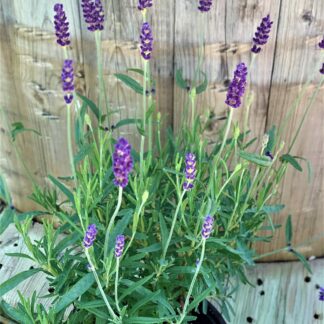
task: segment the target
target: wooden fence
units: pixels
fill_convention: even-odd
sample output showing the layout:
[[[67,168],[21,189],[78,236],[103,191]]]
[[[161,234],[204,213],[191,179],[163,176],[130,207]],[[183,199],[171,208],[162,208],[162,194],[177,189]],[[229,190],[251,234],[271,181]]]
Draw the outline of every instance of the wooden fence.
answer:
[[[251,58],[251,38],[262,17],[269,13],[274,22],[269,43],[258,56],[250,70],[250,85],[254,94],[254,102],[251,108],[250,125],[254,135],[261,135],[274,123],[279,123],[303,86],[320,66],[320,52],[317,45],[324,33],[324,0],[215,0],[212,10],[207,14],[202,14],[196,10],[198,0],[154,0],[154,6],[150,13],[155,38],[153,64],[153,74],[157,82],[156,88],[158,108],[167,122],[177,128],[187,94],[176,86],[174,76],[176,68],[182,68],[186,79],[191,80],[198,58],[200,39],[205,36],[204,48],[205,58],[203,66],[209,81],[208,91],[199,97],[199,113],[214,117],[206,136],[213,137],[221,125],[221,117],[225,116],[224,100],[229,80],[237,63],[243,61],[249,65]],[[56,45],[53,30],[53,12],[54,0],[41,1],[33,0],[1,0],[0,5],[0,106],[4,108],[10,122],[21,121],[27,127],[37,128],[43,136],[35,136],[31,133],[21,135],[17,141],[21,158],[41,183],[46,183],[46,175],[65,176],[69,169],[66,139],[65,107],[62,98],[60,79],[61,67],[64,55],[62,49]],[[323,174],[324,136],[324,87],[319,92],[309,117],[297,142],[293,153],[311,160],[314,172],[312,182],[307,182],[307,172],[302,173],[290,170],[285,178],[279,199],[287,206],[284,213],[275,217],[275,223],[283,223],[290,212],[293,216],[295,244],[311,240],[300,250],[308,255],[324,256],[324,243],[318,238],[324,230],[324,179]],[[111,73],[125,72],[127,67],[141,67],[138,43],[141,15],[137,10],[137,0],[105,0],[106,20],[103,36],[104,60],[104,75],[109,88],[111,104],[121,111],[115,118],[136,116],[141,98],[124,87]],[[72,35],[72,45],[68,51],[70,57],[77,61],[76,76],[77,90],[93,98],[97,95],[95,43],[92,34],[88,32],[82,18],[80,1],[61,0],[66,9]],[[1,115],[0,124],[0,168],[8,180],[15,206],[22,210],[34,207],[26,197],[30,192],[30,183],[7,138],[5,120]],[[301,118],[306,99],[286,126],[286,140],[290,141]],[[284,246],[284,235],[282,230],[271,245],[260,245],[259,251],[263,252]],[[313,82],[308,84],[305,91],[305,98],[309,98],[321,78],[319,72]],[[236,118],[242,120],[242,109],[235,111]],[[288,259],[288,255],[276,255],[276,259]],[[128,128],[124,133],[129,134],[134,130]]]

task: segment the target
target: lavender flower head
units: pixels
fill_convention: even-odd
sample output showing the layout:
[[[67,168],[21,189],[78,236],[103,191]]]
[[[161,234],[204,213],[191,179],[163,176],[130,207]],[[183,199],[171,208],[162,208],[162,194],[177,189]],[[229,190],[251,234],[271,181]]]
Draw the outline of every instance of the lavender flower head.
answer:
[[[320,73],[324,75],[324,62],[322,66],[323,67],[319,70],[320,72]]]
[[[83,242],[83,246],[86,248],[90,248],[93,244],[96,238],[97,232],[96,225],[94,224],[90,224],[92,225],[89,225],[85,234]]]
[[[196,156],[192,153],[188,153],[186,154],[185,165],[185,174],[186,180],[183,185],[183,189],[187,191],[190,191],[193,187],[193,183],[195,179],[196,173]]]
[[[65,60],[63,65],[61,77],[62,81],[62,86],[64,93],[65,91],[64,99],[67,104],[71,103],[73,99],[74,85],[74,80],[73,61],[71,60]]]
[[[133,168],[133,160],[131,156],[131,146],[125,138],[120,138],[115,145],[115,150],[113,154],[113,170],[115,178],[113,183],[117,186],[124,188],[128,185],[128,177]]]
[[[319,287],[319,299],[320,301],[324,301],[324,288],[323,287]]]
[[[150,7],[152,7],[153,3],[152,5],[152,0],[139,0],[138,3],[138,8],[141,12],[142,11]]]
[[[198,9],[202,12],[208,12],[211,8],[213,2],[211,1],[213,0],[199,0],[199,4]]]
[[[271,27],[273,23],[270,18],[270,15],[268,15],[262,19],[261,23],[257,29],[257,30],[254,37],[253,38],[253,46],[251,49],[252,52],[256,54],[260,52],[261,50],[261,46],[265,45],[267,43],[271,29]]]
[[[67,18],[62,4],[57,3],[54,7],[55,14],[54,19],[54,23],[57,39],[57,43],[62,46],[65,46],[70,45],[71,41],[70,43],[69,23],[67,20]]]
[[[88,25],[88,30],[93,32],[99,30],[101,30],[100,31],[104,29],[104,25],[103,24],[105,19],[103,6],[101,0],[82,0],[81,5],[83,10],[83,14],[85,21]]]
[[[116,258],[122,257],[121,256],[122,254],[124,249],[125,243],[125,239],[124,235],[118,235],[116,238],[115,250],[115,254]]]
[[[323,38],[319,44],[318,44],[321,49],[324,49],[324,36]]]
[[[149,23],[147,22],[146,22],[142,25],[140,38],[141,46],[140,44],[141,56],[146,60],[150,60],[151,58],[152,53],[153,49],[153,36],[151,27]]]
[[[204,221],[201,234],[203,239],[208,239],[210,236],[213,228],[214,218],[212,216],[208,215],[209,216],[206,216]]]
[[[239,63],[241,64],[238,64],[236,69],[234,73],[234,77],[230,85],[227,93],[227,97],[225,103],[231,107],[236,108],[240,107],[241,103],[241,99],[244,94],[246,85],[247,75],[247,68],[245,64],[243,63]]]

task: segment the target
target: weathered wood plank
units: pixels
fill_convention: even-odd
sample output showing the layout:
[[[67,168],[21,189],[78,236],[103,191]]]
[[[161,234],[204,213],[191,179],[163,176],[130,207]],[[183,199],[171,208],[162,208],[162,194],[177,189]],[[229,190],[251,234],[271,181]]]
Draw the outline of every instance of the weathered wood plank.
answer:
[[[270,96],[267,124],[268,129],[273,124],[278,124],[284,117],[287,111],[297,97],[303,86],[313,74],[319,70],[321,65],[321,55],[317,45],[323,34],[324,26],[324,1],[299,0],[294,2],[293,9],[289,6],[287,1],[283,1],[280,16],[277,44]],[[283,223],[288,214],[292,214],[294,233],[294,244],[310,241],[300,250],[308,256],[315,255],[320,256],[324,254],[324,240],[323,236],[324,226],[323,218],[324,202],[324,176],[323,169],[324,143],[322,139],[324,134],[324,112],[322,108],[324,104],[324,86],[319,92],[297,142],[291,153],[295,155],[304,157],[310,161],[314,172],[312,181],[308,183],[306,162],[300,161],[305,172],[299,173],[290,167],[282,185],[278,199],[287,206],[284,212],[279,215],[275,216],[275,222]],[[308,86],[305,98],[285,128],[285,132],[283,140],[287,143],[291,142],[300,121],[308,100],[320,80],[320,75],[318,71],[313,83]],[[284,245],[284,228],[271,244],[260,246],[260,252],[266,252]],[[284,254],[280,256],[277,255],[268,259],[291,259],[291,254]],[[323,238],[312,243],[311,239],[321,237]],[[289,149],[285,146],[284,151]]]
[[[45,178],[49,173],[58,176],[65,176],[70,173],[67,152],[66,134],[65,106],[61,90],[61,69],[64,57],[62,49],[57,45],[53,29],[53,7],[56,1],[52,0],[40,3],[34,0],[19,0],[15,1],[5,0],[0,3],[0,61],[1,77],[0,81],[2,94],[0,98],[0,106],[4,108],[10,124],[16,121],[21,121],[27,127],[36,129],[43,135],[22,134],[16,142],[22,158],[32,174],[40,184],[45,184]],[[2,130],[1,137],[1,152],[0,167],[6,178],[13,197],[13,202],[18,209],[25,210],[35,206],[26,196],[31,193],[31,183],[24,173],[24,169],[15,156],[14,152]],[[73,40],[73,46],[69,52],[80,64],[76,69],[77,89],[83,89],[82,70],[82,55],[80,40],[79,9],[77,2],[64,1],[69,20],[73,22],[70,27]],[[7,127],[1,115],[1,129],[7,129]]]
[[[319,293],[316,285],[323,284],[324,270],[324,259],[311,261],[311,267],[314,275],[309,275],[303,267],[301,263],[294,262],[259,264],[256,268],[248,272],[248,277],[251,283],[255,285],[254,287],[248,285],[240,287],[232,304],[236,313],[231,323],[235,324],[248,323],[247,319],[253,319],[250,323],[263,324],[302,324],[323,323],[324,307],[324,303],[318,300]],[[315,314],[319,316],[318,321],[314,317]],[[258,279],[261,279],[260,284],[258,286]]]

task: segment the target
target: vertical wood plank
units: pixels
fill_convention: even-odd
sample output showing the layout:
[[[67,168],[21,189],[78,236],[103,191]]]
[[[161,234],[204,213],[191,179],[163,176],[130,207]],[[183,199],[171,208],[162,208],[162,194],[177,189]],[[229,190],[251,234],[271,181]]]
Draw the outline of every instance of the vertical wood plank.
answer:
[[[323,18],[324,14],[324,2],[319,0],[296,0],[293,7],[289,6],[288,1],[283,1],[281,11],[274,68],[273,72],[267,124],[268,129],[273,124],[278,124],[284,117],[286,113],[313,72],[319,70],[321,66],[321,54],[317,45],[323,34],[324,26]],[[297,156],[303,156],[311,162],[314,172],[312,181],[308,184],[307,173],[307,166],[305,162],[300,161],[305,172],[300,173],[290,167],[282,185],[278,199],[286,205],[285,211],[275,218],[275,222],[284,223],[286,216],[292,214],[294,233],[294,244],[301,244],[308,241],[300,250],[307,255],[324,255],[324,242],[323,238],[324,224],[323,220],[324,200],[324,174],[323,169],[324,145],[322,140],[324,133],[324,112],[322,108],[324,104],[324,86],[319,92],[297,142],[291,153]],[[320,80],[320,75],[318,71],[314,80],[308,87],[304,99],[296,112],[292,117],[285,129],[284,142],[290,143],[299,124],[308,101]],[[284,227],[271,244],[260,246],[260,252],[265,252],[284,246]],[[281,254],[268,259],[288,259],[293,256],[286,254]],[[285,147],[283,151],[287,151],[289,147]]]
[[[37,129],[42,135],[21,134],[16,143],[23,159],[38,183],[45,185],[47,174],[54,174],[58,176],[66,176],[70,172],[67,152],[66,135],[65,106],[61,89],[61,82],[60,77],[63,60],[63,51],[56,43],[53,24],[53,7],[56,1],[52,0],[44,2],[32,0],[21,0],[13,1],[5,0],[0,3],[0,22],[1,28],[0,49],[1,87],[3,94],[0,98],[0,106],[4,108],[10,124],[20,120],[26,127]],[[24,173],[22,166],[18,161],[3,130],[7,128],[2,117],[1,127],[2,131],[1,139],[2,143],[0,165],[8,182],[9,187],[13,197],[13,202],[18,209],[25,210],[35,206],[27,197],[31,192],[31,183]],[[81,63],[76,68],[77,89],[83,89],[82,70],[82,56],[80,40],[79,9],[75,2],[63,1],[68,17],[71,22],[72,46],[70,51],[74,59]]]

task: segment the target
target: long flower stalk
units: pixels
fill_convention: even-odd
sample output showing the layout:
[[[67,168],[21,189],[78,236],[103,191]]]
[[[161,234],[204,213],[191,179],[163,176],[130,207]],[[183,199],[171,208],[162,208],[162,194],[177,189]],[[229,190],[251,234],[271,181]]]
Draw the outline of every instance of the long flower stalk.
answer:
[[[108,258],[107,257],[108,251],[108,242],[112,227],[115,221],[116,216],[117,216],[121,206],[122,201],[123,187],[120,186],[118,189],[118,198],[116,207],[114,212],[111,218],[108,226],[106,232],[105,236],[104,251],[104,259]]]

